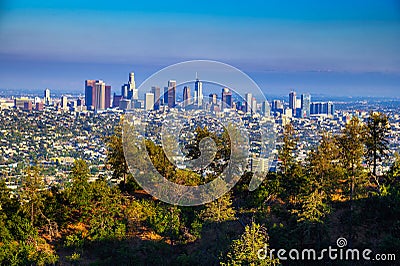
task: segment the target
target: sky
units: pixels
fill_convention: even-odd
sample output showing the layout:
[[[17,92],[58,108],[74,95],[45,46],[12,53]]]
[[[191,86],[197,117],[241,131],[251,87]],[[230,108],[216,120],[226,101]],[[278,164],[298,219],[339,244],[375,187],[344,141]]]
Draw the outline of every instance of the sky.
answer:
[[[129,72],[134,71],[138,85],[155,72],[169,65],[188,60],[204,59],[220,61],[231,65],[245,72],[259,85],[266,94],[285,95],[291,90],[325,95],[378,96],[391,96],[400,97],[400,0],[306,1],[220,1],[216,0],[190,1],[173,0],[161,1],[116,0],[112,1],[74,0],[1,0],[0,5],[0,89],[49,89],[70,92],[83,92],[84,79],[102,79],[113,86],[113,90],[118,92],[122,84],[127,82]]]

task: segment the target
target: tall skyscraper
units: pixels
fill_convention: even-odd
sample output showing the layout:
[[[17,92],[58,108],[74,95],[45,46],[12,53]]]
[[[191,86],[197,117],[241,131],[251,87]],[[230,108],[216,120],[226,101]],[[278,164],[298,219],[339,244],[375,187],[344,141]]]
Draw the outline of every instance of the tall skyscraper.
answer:
[[[95,100],[96,98],[95,105],[95,110],[102,110],[106,109],[106,87],[105,83],[101,80],[97,80],[95,84],[95,93],[96,95]]]
[[[218,95],[215,93],[211,93],[213,94],[209,94],[209,103],[212,104],[216,105],[218,102]]]
[[[185,86],[183,90],[183,106],[185,107],[191,104],[191,93],[190,88],[189,86]]]
[[[110,85],[106,85],[105,88],[105,109],[111,108],[111,87]]]
[[[310,117],[310,113],[311,95],[309,94],[301,94],[301,117]]]
[[[271,115],[270,114],[271,109],[268,101],[266,99],[262,104],[262,111],[263,115],[267,117]]]
[[[232,107],[232,92],[228,89],[230,88],[223,88],[222,91],[222,110],[229,109],[233,108]]]
[[[154,110],[159,110],[160,104],[160,87],[154,86],[151,89],[151,93],[155,94],[154,95]]]
[[[310,114],[313,115],[318,115],[322,114],[327,115],[331,115],[333,116],[335,112],[335,108],[333,103],[331,102],[316,102],[310,104]]]
[[[176,82],[175,80],[171,80],[169,81],[168,82],[168,89],[167,93],[168,101],[168,107],[171,108],[175,107],[176,101]]]
[[[296,97],[296,93],[297,92],[293,91],[289,93],[289,108],[295,110],[296,108],[296,101],[297,101]]]
[[[96,90],[95,86],[96,80],[86,80],[85,83],[85,103],[87,107],[87,109],[93,109],[95,108],[96,100]]]
[[[246,109],[246,113],[251,113],[253,98],[252,93],[246,93],[245,95],[246,105],[245,103]]]
[[[199,107],[201,107],[203,103],[203,96],[202,83],[196,76],[195,87],[195,104]]]
[[[136,89],[136,85],[134,76],[134,72],[130,72],[129,74],[129,78],[128,83],[122,85],[121,88],[121,96],[126,99],[129,99],[138,100],[138,90]]]
[[[121,87],[121,96],[126,99],[128,99],[128,96],[129,88],[128,84],[123,84]]]
[[[257,102],[255,97],[252,97],[252,112],[255,113],[257,112]]]
[[[44,92],[44,102],[46,105],[50,105],[51,101],[51,98],[50,89],[46,88]]]
[[[107,85],[101,80],[86,80],[85,83],[85,106],[86,104],[88,110],[103,110],[111,107],[111,86]]]
[[[145,104],[145,110],[153,110],[154,108],[154,93],[145,93],[145,100],[144,98]]]
[[[68,101],[67,96],[62,96],[61,99],[61,108],[64,110],[68,110]]]
[[[167,106],[168,102],[168,87],[166,87],[168,86],[164,87],[163,100],[163,105],[166,106]]]
[[[132,94],[132,99],[137,100],[139,96],[138,91],[138,89],[136,89],[136,85],[134,76],[134,72],[131,72],[129,75],[129,81],[128,86],[129,84],[129,90]]]

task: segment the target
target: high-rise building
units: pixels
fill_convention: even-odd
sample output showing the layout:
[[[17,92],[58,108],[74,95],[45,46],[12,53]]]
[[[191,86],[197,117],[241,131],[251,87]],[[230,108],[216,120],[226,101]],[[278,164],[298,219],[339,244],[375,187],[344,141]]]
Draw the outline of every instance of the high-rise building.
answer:
[[[121,87],[121,96],[126,99],[128,99],[129,85],[127,84],[123,84]]]
[[[263,115],[267,117],[271,115],[270,114],[271,109],[268,101],[266,99],[262,104],[262,111]]]
[[[213,94],[209,94],[209,103],[212,104],[216,105],[218,102],[218,95],[215,93],[211,93]]]
[[[252,104],[253,98],[252,93],[247,93],[245,94],[246,106],[245,104],[246,108],[246,113],[250,113],[252,112],[251,108],[252,110]]]
[[[151,89],[151,93],[155,94],[154,95],[154,110],[159,110],[160,106],[160,87],[154,86]]]
[[[163,100],[163,105],[165,105],[165,107],[168,103],[168,87],[164,87]]]
[[[105,88],[105,109],[111,108],[111,87],[110,85],[106,85]]]
[[[46,105],[50,105],[51,104],[51,100],[50,89],[46,88],[44,92],[44,102]]]
[[[296,93],[297,92],[293,91],[289,93],[289,108],[295,110],[296,108],[297,99],[296,98]]]
[[[168,101],[168,107],[171,108],[175,107],[176,101],[176,82],[175,80],[171,80],[169,81],[168,82],[168,89],[167,93]]]
[[[273,111],[277,111],[282,110],[283,113],[283,105],[281,101],[279,100],[273,100],[272,105],[272,109]]]
[[[232,92],[228,89],[230,88],[223,88],[222,91],[222,110],[229,109],[233,108],[232,107]]]
[[[95,110],[102,110],[106,109],[106,87],[105,83],[101,80],[97,80],[95,84],[95,91],[96,95],[95,100],[96,98],[95,105]]]
[[[129,74],[129,78],[128,83],[122,85],[121,88],[121,96],[126,99],[131,99],[138,100],[139,95],[138,94],[138,90],[136,89],[136,85],[134,76],[134,72],[130,72]]]
[[[335,112],[334,104],[331,102],[316,102],[310,104],[310,114],[313,115],[320,115],[322,114],[327,115],[331,115],[333,116]]]
[[[183,106],[185,107],[191,104],[191,93],[190,88],[189,86],[185,86],[183,90]]]
[[[116,95],[116,93],[114,93],[113,100],[113,102],[112,107],[115,108],[120,106],[120,102],[123,97],[122,95]]]
[[[23,110],[26,111],[32,111],[32,101],[28,100],[30,101],[25,101],[24,103]]]
[[[301,94],[301,117],[310,117],[310,113],[311,95],[309,94]]]
[[[252,97],[252,112],[255,113],[256,113],[258,108],[257,107],[257,102],[255,97]]]
[[[132,94],[132,99],[137,100],[139,96],[138,91],[138,89],[136,89],[136,85],[134,76],[134,72],[131,72],[129,75],[129,81],[128,86],[129,84],[129,90]]]
[[[61,108],[64,110],[68,110],[68,101],[67,96],[62,96],[61,99]]]
[[[86,80],[85,83],[85,104],[87,107],[87,109],[96,110],[103,110],[111,107],[111,86],[107,85],[101,80]]]
[[[203,104],[203,96],[202,83],[196,76],[195,87],[195,100],[194,98],[195,104],[199,107],[201,107]]]
[[[94,109],[96,104],[96,90],[95,86],[96,80],[86,80],[85,83],[85,103],[87,107],[87,109]]]
[[[145,100],[144,98],[145,104],[145,110],[153,110],[154,108],[154,97],[155,99],[154,93],[145,93]]]

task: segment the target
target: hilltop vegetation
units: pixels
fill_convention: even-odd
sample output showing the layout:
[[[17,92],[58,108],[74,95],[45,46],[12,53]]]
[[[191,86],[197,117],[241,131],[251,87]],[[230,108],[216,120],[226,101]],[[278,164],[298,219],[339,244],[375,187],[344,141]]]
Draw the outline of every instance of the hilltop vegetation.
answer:
[[[309,155],[305,164],[299,163],[293,155],[296,144],[295,132],[290,124],[286,125],[279,156],[281,164],[277,172],[268,174],[259,188],[250,193],[248,185],[253,173],[245,173],[233,190],[213,202],[197,207],[183,207],[166,204],[155,199],[141,190],[128,170],[123,157],[121,133],[117,128],[114,135],[107,138],[108,162],[116,178],[123,180],[118,186],[111,186],[104,177],[89,183],[91,174],[85,160],[76,160],[70,174],[72,182],[62,190],[57,186],[45,189],[43,172],[37,165],[25,169],[21,185],[17,192],[9,191],[4,182],[0,182],[0,264],[5,265],[44,265],[49,264],[72,265],[80,264],[107,265],[215,265],[219,264],[236,265],[258,265],[291,264],[274,258],[259,260],[254,252],[266,245],[271,248],[279,249],[324,248],[335,243],[337,238],[344,236],[352,247],[368,248],[376,252],[399,253],[400,246],[400,157],[396,159],[388,172],[379,175],[376,167],[378,160],[387,160],[387,118],[383,114],[371,114],[366,124],[354,117],[346,126],[340,135],[332,136],[327,133],[323,134],[320,143]],[[175,170],[167,161],[160,147],[148,142],[147,148],[158,170],[167,174],[171,180],[184,184],[196,184],[203,181],[200,177],[187,171]],[[207,135],[203,128],[202,135]]]

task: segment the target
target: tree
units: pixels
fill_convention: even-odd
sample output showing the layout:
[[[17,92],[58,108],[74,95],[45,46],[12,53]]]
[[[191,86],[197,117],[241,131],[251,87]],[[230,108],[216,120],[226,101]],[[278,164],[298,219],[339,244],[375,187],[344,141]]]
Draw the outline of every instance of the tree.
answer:
[[[35,167],[29,167],[26,171],[26,173],[23,178],[21,187],[20,196],[22,202],[25,202],[22,206],[22,211],[30,217],[31,224],[32,226],[36,222],[39,215],[43,215],[42,211],[43,207],[43,196],[41,191],[44,187],[43,178],[40,174],[39,168]]]
[[[113,178],[118,179],[122,179],[122,184],[121,188],[124,190],[128,189],[127,184],[129,183],[131,187],[130,188],[134,190],[139,188],[139,187],[130,174],[128,166],[125,157],[122,140],[122,132],[123,118],[122,116],[120,124],[114,127],[114,134],[106,138],[106,143],[108,151],[107,156],[107,161],[111,166],[113,173]]]
[[[289,201],[295,205],[298,203],[298,197],[304,182],[303,170],[301,166],[294,158],[293,153],[297,145],[298,138],[295,135],[295,131],[293,126],[291,123],[287,123],[284,128],[282,142],[283,140],[283,145],[279,151],[278,156],[282,163],[282,166],[279,172],[281,176],[284,195]]]
[[[279,265],[279,260],[274,258],[269,257],[270,253],[269,250],[268,235],[265,227],[252,222],[251,225],[247,225],[244,232],[238,240],[234,240],[226,257],[227,257],[226,263],[220,263],[226,265]]]
[[[287,123],[284,128],[282,142],[283,140],[283,145],[279,151],[278,157],[282,162],[282,172],[283,174],[287,173],[292,166],[293,166],[294,162],[293,152],[296,147],[298,139],[295,136],[295,131],[293,126],[291,123]]]
[[[232,202],[231,198],[230,193],[226,193],[221,197],[207,204],[205,208],[202,212],[201,210],[200,216],[204,221],[213,222],[217,222],[217,223],[230,220],[234,220],[235,218],[235,211],[232,206]]]
[[[367,150],[366,154],[367,160],[372,167],[372,171],[371,174],[374,179],[378,189],[379,195],[381,192],[381,186],[378,177],[376,173],[378,160],[380,163],[387,155],[388,148],[389,143],[387,137],[389,129],[389,124],[387,115],[379,112],[373,112],[371,111],[368,118],[367,122],[366,133],[366,138],[365,142]]]
[[[365,149],[364,143],[365,127],[358,117],[353,116],[349,123],[345,127],[340,135],[336,137],[336,141],[339,148],[339,160],[344,171],[344,184],[348,184],[349,196],[351,202],[357,194],[363,187],[366,181],[366,178],[364,173],[364,169],[362,166],[362,162]]]

